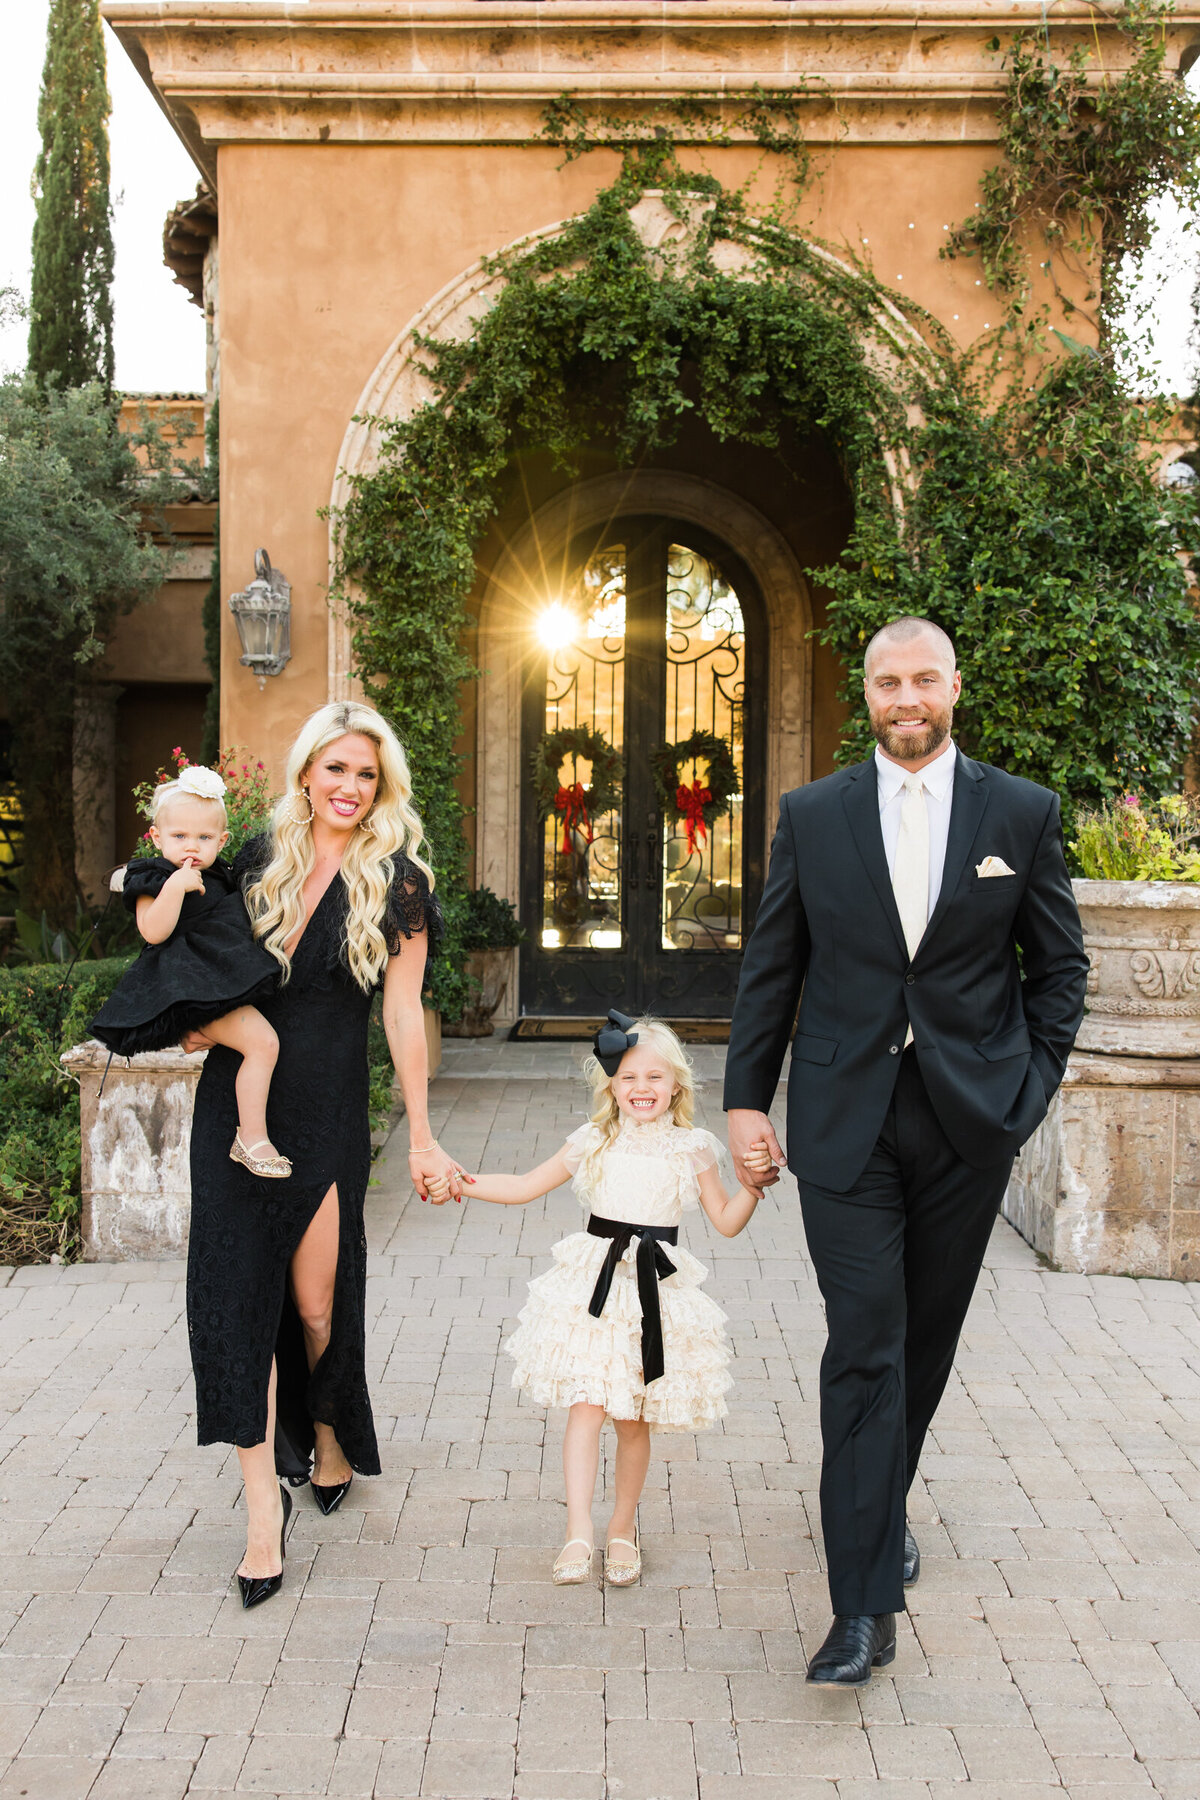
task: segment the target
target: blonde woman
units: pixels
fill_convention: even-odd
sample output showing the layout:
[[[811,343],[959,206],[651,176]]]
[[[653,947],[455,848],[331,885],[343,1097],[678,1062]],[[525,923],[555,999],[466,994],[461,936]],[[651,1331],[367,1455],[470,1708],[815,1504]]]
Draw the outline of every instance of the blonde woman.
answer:
[[[412,806],[410,769],[396,736],[374,710],[362,704],[331,704],[304,724],[289,755],[286,786],[269,833],[246,846],[234,862],[256,938],[279,965],[279,990],[260,1005],[280,1044],[266,1117],[271,1143],[293,1166],[285,1183],[229,1161],[228,1145],[236,1116],[237,1055],[221,1046],[210,1049],[196,1097],[192,1142],[192,1208],[187,1297],[200,1443],[232,1442],[239,1452],[248,1509],[247,1552],[237,1572],[244,1606],[257,1606],[280,1588],[290,1495],[277,1483],[277,1473],[301,1484],[311,1470],[313,1496],[324,1513],[341,1503],[355,1473],[379,1473],[379,1458],[365,1375],[365,1244],[363,1207],[370,1166],[367,1028],[373,994],[382,984],[384,1025],[408,1115],[411,1173],[422,1195],[438,1180],[437,1200],[457,1188],[458,1168],[434,1143],[427,1120],[427,1064],[421,995],[428,954],[441,928],[431,870],[421,856],[422,826]]]
[[[676,1242],[682,1210],[699,1204],[722,1236],[742,1231],[761,1195],[756,1187],[727,1193],[716,1170],[720,1147],[710,1132],[693,1127],[694,1087],[689,1060],[677,1036],[660,1021],[610,1012],[586,1067],[594,1089],[591,1119],[570,1135],[560,1152],[526,1175],[464,1176],[471,1196],[502,1204],[524,1204],[572,1179],[589,1216],[585,1228],[554,1245],[552,1269],[534,1279],[516,1330],[505,1346],[516,1363],[512,1382],[540,1406],[569,1408],[563,1448],[568,1538],[552,1569],[556,1585],[588,1581],[593,1557],[592,1512],[602,1426],[609,1416],[617,1434],[614,1507],[606,1538],[604,1575],[611,1585],[628,1585],[641,1575],[636,1510],[648,1471],[651,1428],[690,1432],[712,1426],[726,1411],[728,1349],[723,1313],[701,1287],[706,1269]],[[754,1172],[770,1173],[770,1158],[760,1143],[746,1160]],[[446,1183],[434,1181],[434,1197],[445,1197]]]

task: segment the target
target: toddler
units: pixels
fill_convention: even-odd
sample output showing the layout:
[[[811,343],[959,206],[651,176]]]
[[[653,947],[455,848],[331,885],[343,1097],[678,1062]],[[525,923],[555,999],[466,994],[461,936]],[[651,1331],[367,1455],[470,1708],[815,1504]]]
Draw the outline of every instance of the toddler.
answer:
[[[229,865],[219,855],[228,838],[224,782],[214,769],[194,765],[153,791],[150,837],[159,855],[131,860],[124,872],[122,893],[146,945],[91,1025],[92,1033],[112,1052],[127,1056],[176,1044],[186,1032],[197,1032],[207,1044],[228,1046],[243,1058],[235,1083],[240,1124],[229,1156],[257,1176],[278,1179],[291,1175],[291,1160],[277,1153],[267,1134],[266,1105],[279,1047],[275,1031],[254,1003],[275,989],[280,965],[254,938],[243,898]]]

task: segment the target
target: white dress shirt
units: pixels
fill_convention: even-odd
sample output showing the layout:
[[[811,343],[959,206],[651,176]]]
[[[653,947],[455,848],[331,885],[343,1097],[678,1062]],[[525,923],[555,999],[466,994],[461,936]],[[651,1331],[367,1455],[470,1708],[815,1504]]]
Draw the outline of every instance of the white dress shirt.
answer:
[[[951,811],[956,754],[953,739],[947,739],[943,751],[920,771],[924,785],[929,829],[929,867],[928,916],[932,917],[941,890]],[[881,829],[889,873],[893,875],[900,825],[900,817],[907,771],[887,758],[877,745],[875,752]]]

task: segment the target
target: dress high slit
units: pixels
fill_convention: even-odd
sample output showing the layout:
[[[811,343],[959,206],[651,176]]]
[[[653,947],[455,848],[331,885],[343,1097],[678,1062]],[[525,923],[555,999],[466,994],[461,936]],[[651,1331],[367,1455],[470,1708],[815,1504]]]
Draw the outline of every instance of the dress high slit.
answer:
[[[364,1476],[380,1472],[378,1450],[365,1372],[366,1245],[363,1212],[371,1161],[367,1029],[372,997],[353,980],[345,957],[346,891],[339,872],[314,907],[293,953],[291,979],[258,1005],[280,1038],[266,1118],[271,1142],[294,1163],[289,1180],[260,1179],[228,1158],[238,1121],[234,1081],[241,1058],[225,1047],[210,1048],[197,1089],[191,1144],[192,1209],[187,1282],[188,1328],[196,1388],[198,1442],[252,1447],[265,1439],[271,1357],[278,1364],[275,1459],[279,1475],[300,1480],[310,1469],[316,1422],[331,1427],[352,1469]],[[291,1258],[331,1187],[338,1196],[338,1246],[329,1344],[310,1373],[304,1335],[288,1280]],[[391,954],[403,953],[404,940],[425,927],[430,949],[440,932],[440,915],[422,872],[399,856],[383,929]],[[247,844],[233,866],[243,888],[255,879],[271,853],[268,838]]]

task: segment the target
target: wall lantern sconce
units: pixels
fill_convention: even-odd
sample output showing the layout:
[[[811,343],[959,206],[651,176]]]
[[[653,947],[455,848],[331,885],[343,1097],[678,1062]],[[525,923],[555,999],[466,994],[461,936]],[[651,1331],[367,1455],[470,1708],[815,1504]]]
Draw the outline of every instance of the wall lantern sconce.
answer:
[[[255,578],[246,589],[230,595],[229,608],[234,617],[242,650],[241,663],[254,671],[262,689],[267,675],[278,676],[290,658],[290,584],[279,570],[273,568],[267,551],[261,547],[255,554]]]

